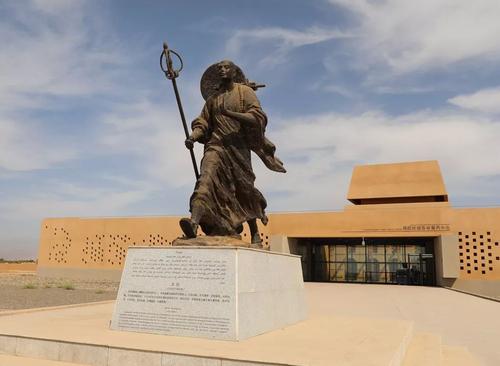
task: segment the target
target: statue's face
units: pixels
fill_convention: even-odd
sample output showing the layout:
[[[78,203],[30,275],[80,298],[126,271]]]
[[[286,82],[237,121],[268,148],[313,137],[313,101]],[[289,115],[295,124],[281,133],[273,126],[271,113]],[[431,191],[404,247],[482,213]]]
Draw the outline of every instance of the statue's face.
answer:
[[[218,68],[219,76],[223,79],[228,79],[233,80],[235,71],[232,63],[226,61],[222,61],[218,64]]]

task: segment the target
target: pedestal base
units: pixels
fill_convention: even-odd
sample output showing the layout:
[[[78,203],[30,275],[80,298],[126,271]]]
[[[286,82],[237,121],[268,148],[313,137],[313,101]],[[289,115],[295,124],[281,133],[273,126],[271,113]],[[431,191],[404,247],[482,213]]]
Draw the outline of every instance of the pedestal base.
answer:
[[[190,247],[194,246],[199,247],[203,247],[207,246],[212,247],[214,246],[219,247],[244,247],[248,248],[251,247],[251,244],[242,240],[240,236],[236,237],[220,236],[198,236],[195,238],[187,238],[183,237],[173,240],[172,246],[185,246]]]
[[[128,253],[110,329],[227,340],[241,340],[304,320],[306,316],[306,307],[301,265],[299,256],[264,251],[239,247],[176,247],[152,248],[130,247]]]

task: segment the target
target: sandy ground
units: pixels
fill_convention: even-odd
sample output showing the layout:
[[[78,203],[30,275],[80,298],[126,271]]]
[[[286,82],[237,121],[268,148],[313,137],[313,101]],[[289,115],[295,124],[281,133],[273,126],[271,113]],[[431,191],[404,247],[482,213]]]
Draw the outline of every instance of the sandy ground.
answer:
[[[60,278],[40,278],[34,273],[23,273],[5,272],[0,274],[0,311],[5,310],[34,308],[82,303],[109,300],[115,299],[119,283],[106,281],[72,280]]]
[[[0,263],[0,273],[17,272],[32,272],[36,271],[37,264],[32,262],[28,262],[24,263]]]

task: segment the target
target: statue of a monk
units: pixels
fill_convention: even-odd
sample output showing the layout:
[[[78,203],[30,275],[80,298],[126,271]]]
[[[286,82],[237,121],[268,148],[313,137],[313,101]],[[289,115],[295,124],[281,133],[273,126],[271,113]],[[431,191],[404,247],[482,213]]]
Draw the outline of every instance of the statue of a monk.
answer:
[[[254,91],[251,87],[234,81],[236,73],[239,68],[230,61],[222,61],[215,65],[220,83],[215,91],[208,97],[201,113],[192,123],[192,132],[185,142],[187,148],[192,149],[195,141],[204,144],[204,154],[201,164],[200,175],[190,200],[191,218],[180,219],[180,225],[186,237],[194,239],[199,225],[207,236],[233,236],[241,233],[244,221],[249,224],[252,245],[260,246],[261,242],[256,220],[260,219],[264,225],[268,223],[265,209],[267,205],[265,198],[254,186],[255,176],[252,169],[251,158],[251,151],[255,152],[269,169],[279,172],[286,172],[281,161],[274,155],[275,147],[264,135],[267,122],[267,118],[261,107]]]

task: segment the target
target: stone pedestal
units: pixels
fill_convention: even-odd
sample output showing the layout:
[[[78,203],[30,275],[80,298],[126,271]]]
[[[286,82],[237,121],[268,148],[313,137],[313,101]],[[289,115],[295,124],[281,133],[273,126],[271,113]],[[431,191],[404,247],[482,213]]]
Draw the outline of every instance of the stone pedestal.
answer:
[[[201,247],[215,246],[216,247],[251,247],[251,244],[240,239],[242,237],[238,235],[237,237],[219,236],[198,236],[195,238],[189,238],[181,237],[176,239],[172,241],[172,246]]]
[[[241,340],[298,322],[306,318],[306,305],[300,258],[298,256],[240,247],[159,247],[129,247],[111,325],[112,330],[131,331],[227,340]]]

